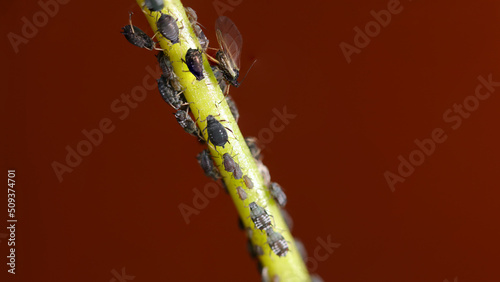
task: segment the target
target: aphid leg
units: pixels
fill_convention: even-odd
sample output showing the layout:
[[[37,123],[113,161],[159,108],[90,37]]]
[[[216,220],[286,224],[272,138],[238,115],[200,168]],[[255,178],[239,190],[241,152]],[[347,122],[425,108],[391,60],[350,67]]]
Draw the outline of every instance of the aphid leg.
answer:
[[[144,3],[142,7],[142,9],[141,9],[144,14],[148,14],[146,13],[146,9],[147,7],[145,3]],[[150,17],[152,13],[150,10],[149,13]]]
[[[131,16],[132,18],[133,12],[129,12],[129,22],[131,27],[132,33],[134,33],[135,35],[135,31],[133,26]]]
[[[182,29],[184,28],[184,23],[181,19],[180,23],[183,25],[179,28]],[[176,22],[180,20],[176,19]]]
[[[186,89],[183,89],[183,90],[176,94],[176,96],[180,96]],[[188,105],[193,102],[189,102],[189,103],[183,105]]]
[[[221,154],[217,151],[216,146],[213,145],[207,141],[208,146],[214,150],[218,153]]]
[[[200,117],[200,111],[198,108],[198,116],[195,121],[196,123]],[[194,102],[189,102],[192,103],[196,103]]]
[[[150,38],[153,39],[154,39],[159,32],[158,29],[153,36],[153,37]]]
[[[232,133],[234,136],[234,133],[230,128],[226,127],[224,128],[226,129]],[[234,137],[236,138],[235,135]],[[222,121],[222,120],[221,119],[221,121]],[[225,121],[225,120],[224,119],[224,121]]]
[[[200,131],[198,127],[197,130],[197,135],[199,139],[199,140],[203,140],[204,141],[203,137],[204,136],[200,135]]]
[[[227,97],[229,94],[230,85],[229,83],[226,87],[224,95],[224,97]]]
[[[208,55],[208,53],[205,53],[205,54],[209,60],[211,60],[213,62],[218,65],[220,64],[219,61],[212,57],[213,56]],[[208,48],[210,48],[209,46]]]
[[[271,214],[269,214],[270,218],[271,216],[273,221],[273,226],[276,228],[275,220],[273,215]]]

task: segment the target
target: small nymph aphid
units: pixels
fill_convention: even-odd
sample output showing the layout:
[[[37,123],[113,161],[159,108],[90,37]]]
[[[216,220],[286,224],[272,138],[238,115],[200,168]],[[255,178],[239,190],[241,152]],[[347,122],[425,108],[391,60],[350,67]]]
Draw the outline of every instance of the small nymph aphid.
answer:
[[[250,211],[250,217],[254,224],[256,229],[265,230],[272,227],[271,226],[271,220],[270,216],[265,209],[259,206],[254,202],[249,203]]]
[[[197,156],[198,162],[204,171],[205,175],[212,178],[212,179],[216,180],[220,178],[220,175],[211,157],[208,149],[205,149]]]
[[[247,194],[244,189],[240,186],[236,187],[237,193],[240,199],[243,201],[247,199]]]
[[[275,232],[272,228],[268,228],[266,231],[267,237],[267,242],[272,251],[279,257],[283,256],[287,256],[286,255],[289,250],[288,244],[287,242],[282,235],[277,232]]]
[[[285,207],[287,202],[287,197],[286,195],[279,184],[275,182],[271,182],[271,183],[269,186],[269,190],[272,197],[273,197],[280,207]]]
[[[162,13],[158,20],[157,21],[157,28],[161,35],[167,39],[173,44],[179,43],[179,28],[177,25],[177,20],[173,17],[167,14]]]

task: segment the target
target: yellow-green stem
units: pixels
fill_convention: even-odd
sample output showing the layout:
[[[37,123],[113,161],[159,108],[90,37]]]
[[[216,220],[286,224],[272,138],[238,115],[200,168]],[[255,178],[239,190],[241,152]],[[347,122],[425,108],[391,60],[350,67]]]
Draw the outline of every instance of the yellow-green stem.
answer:
[[[225,120],[222,124],[233,132],[228,131],[230,145],[226,143],[225,148],[218,147],[216,152],[213,147],[209,146],[210,151],[228,189],[229,193],[246,228],[251,228],[253,232],[252,243],[263,247],[264,255],[258,257],[263,267],[267,267],[270,278],[277,274],[281,281],[310,281],[309,275],[300,254],[296,248],[293,238],[280,212],[279,208],[270,195],[256,164],[231,113],[209,64],[206,55],[203,54],[204,80],[198,81],[189,71],[186,64],[182,62],[188,49],[201,47],[188,19],[183,6],[179,0],[165,0],[165,6],[162,13],[169,14],[178,20],[177,24],[180,28],[180,43],[173,45],[159,33],[156,38],[171,60],[175,72],[179,78],[180,82],[185,89],[184,95],[197,122],[198,126],[203,130],[206,126],[206,117],[210,114],[221,120]],[[250,212],[248,204],[255,201],[259,206],[264,207],[273,218],[273,227],[277,232],[281,233],[288,242],[290,250],[285,257],[277,257],[271,250],[267,243],[267,237],[265,232],[255,229],[250,217]],[[234,179],[231,173],[226,172],[222,163],[222,155],[227,152],[234,156],[235,160],[240,166],[244,175],[249,176],[253,181],[255,187],[248,190],[243,181]],[[156,32],[156,20],[159,16],[159,12],[151,12],[144,7],[144,0],[137,0],[152,28]],[[245,188],[248,197],[244,202],[239,198],[236,192],[237,185]],[[224,250],[228,258],[233,250]],[[207,140],[207,131],[205,130],[203,139]],[[245,250],[246,246],[241,246],[241,250]]]

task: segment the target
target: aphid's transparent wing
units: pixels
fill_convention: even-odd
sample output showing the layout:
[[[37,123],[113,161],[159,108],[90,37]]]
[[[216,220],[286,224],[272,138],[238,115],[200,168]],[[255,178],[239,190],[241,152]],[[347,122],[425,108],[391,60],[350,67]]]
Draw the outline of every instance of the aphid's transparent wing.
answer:
[[[215,27],[217,39],[220,46],[223,51],[234,63],[236,68],[239,69],[240,67],[240,57],[242,46],[242,37],[237,27],[228,17],[224,16],[220,16],[216,21]]]

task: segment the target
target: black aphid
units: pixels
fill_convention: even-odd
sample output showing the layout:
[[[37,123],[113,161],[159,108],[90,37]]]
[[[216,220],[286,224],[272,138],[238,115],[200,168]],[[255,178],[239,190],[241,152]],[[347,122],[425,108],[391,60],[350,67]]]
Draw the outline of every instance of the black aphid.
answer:
[[[193,9],[189,7],[185,7],[185,10],[189,20],[198,39],[199,39],[200,45],[203,51],[204,51],[208,48],[209,42],[208,38],[206,37],[198,23],[198,17],[194,9]]]
[[[180,95],[183,91],[184,90],[180,82],[178,77],[173,70],[173,67],[169,57],[163,52],[159,52],[156,56],[163,73],[168,79],[172,88],[175,90],[177,95]]]
[[[237,162],[235,168],[233,172],[233,177],[236,179],[241,179],[243,177],[243,173],[238,163]]]
[[[256,160],[261,160],[262,158],[261,154],[261,150],[258,146],[257,142],[258,142],[257,138],[253,137],[246,137],[245,140],[246,143],[249,148],[252,155]]]
[[[214,116],[210,115],[208,115],[206,119],[207,123],[207,126],[203,129],[203,133],[206,129],[208,136],[207,141],[211,142],[214,146],[220,146],[224,148],[225,144],[230,142],[228,140],[228,135],[226,129]],[[227,129],[232,132],[233,131],[228,128]],[[215,150],[217,151],[216,147]]]
[[[259,206],[254,202],[253,202],[249,204],[250,210],[250,217],[253,222],[255,226],[255,228],[262,230],[266,230],[271,227],[271,221],[270,216],[265,209]]]
[[[268,228],[266,231],[267,237],[267,242],[273,252],[278,256],[286,256],[286,255],[289,250],[288,244],[287,242],[282,235],[277,232],[275,232],[272,228]]]
[[[199,41],[201,47],[203,51],[205,51],[207,50],[209,45],[209,41],[205,34],[204,33],[201,28],[198,24],[193,24],[193,29]]]
[[[202,53],[197,49],[192,49],[190,48],[187,52],[185,57],[185,61],[184,61],[188,67],[189,71],[195,76],[198,81],[203,79],[204,78],[203,69],[203,60]]]
[[[168,55],[163,52],[159,52],[156,56],[158,62],[163,73],[164,74],[168,77],[169,77],[174,73],[172,64]]]
[[[182,107],[181,106],[185,105],[181,94],[175,91],[175,89],[171,86],[170,81],[166,75],[162,74],[158,80],[157,79],[158,84],[158,88],[161,95],[164,100],[175,109],[178,110]]]
[[[201,153],[197,155],[197,158],[198,162],[204,171],[205,175],[212,178],[212,179],[216,180],[220,178],[220,175],[211,157],[208,149],[204,149]]]
[[[223,163],[224,167],[227,172],[234,172],[234,171],[236,167],[236,163],[233,158],[228,154],[230,153],[225,153],[223,156]]]
[[[222,93],[226,93],[227,85],[226,80],[225,82],[224,77],[221,70],[216,66],[211,66],[213,72],[221,89]]]
[[[240,186],[236,187],[237,193],[240,199],[243,201],[247,199],[247,194],[244,189]]]
[[[145,6],[151,11],[155,11],[157,12],[162,10],[164,6],[164,1],[162,0],[145,0]]]
[[[184,7],[189,20],[192,24],[196,24],[198,19],[197,12],[196,14],[195,10],[190,7]]]
[[[269,190],[272,197],[273,197],[280,207],[285,207],[287,202],[287,198],[281,187],[278,183],[274,182],[272,182],[269,186]]]
[[[175,113],[174,114],[176,119],[180,126],[188,133],[192,135],[201,139],[199,132],[199,130],[196,124],[189,115],[187,111],[181,110],[179,110]]]
[[[239,113],[238,109],[235,102],[234,101],[231,97],[232,96],[228,95],[226,97],[226,101],[231,112],[236,122],[238,122],[240,116]]]
[[[156,49],[155,48],[155,43],[152,38],[150,38],[147,34],[137,27],[133,25],[132,26],[132,22],[131,18],[132,14],[131,12],[129,15],[129,22],[130,24],[123,27],[121,32],[130,43],[138,47],[143,48],[150,50]]]
[[[251,179],[251,178],[246,175],[244,175],[243,178],[245,184],[249,189],[253,189],[254,185],[252,180]]]
[[[173,44],[179,43],[179,28],[177,25],[177,20],[171,16],[167,14],[162,13],[160,17],[157,21],[157,28],[161,35],[167,39],[171,41],[172,45]]]

